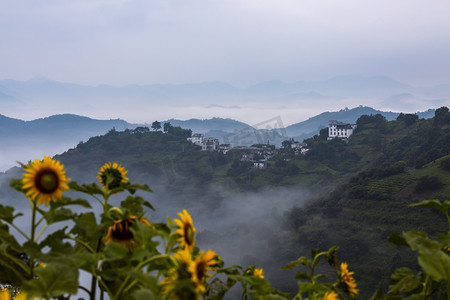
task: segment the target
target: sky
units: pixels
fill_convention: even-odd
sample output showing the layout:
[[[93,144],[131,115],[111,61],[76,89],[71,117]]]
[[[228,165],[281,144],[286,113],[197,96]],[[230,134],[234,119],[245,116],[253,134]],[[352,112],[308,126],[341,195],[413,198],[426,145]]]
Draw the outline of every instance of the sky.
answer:
[[[446,0],[340,0],[150,0],[0,0],[0,79],[27,80],[39,74],[59,81],[91,85],[107,84],[112,85],[171,83],[175,84],[211,81],[225,81],[240,88],[263,81],[278,79],[288,82],[303,80],[322,80],[341,74],[382,75],[416,86],[450,83],[450,17],[450,1]]]

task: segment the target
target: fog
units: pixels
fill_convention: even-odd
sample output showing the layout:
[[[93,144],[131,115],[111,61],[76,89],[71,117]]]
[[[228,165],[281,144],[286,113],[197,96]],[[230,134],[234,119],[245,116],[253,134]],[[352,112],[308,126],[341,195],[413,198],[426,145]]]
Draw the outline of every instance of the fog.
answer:
[[[301,206],[312,197],[313,193],[308,188],[300,186],[288,187],[280,187],[258,191],[238,193],[232,193],[227,185],[205,185],[202,189],[207,195],[216,195],[211,199],[211,203],[199,203],[198,199],[189,197],[184,193],[177,195],[166,192],[167,184],[171,184],[167,178],[163,178],[149,177],[147,182],[154,191],[153,193],[140,193],[144,198],[152,203],[156,211],[145,209],[145,217],[151,222],[165,222],[168,217],[172,219],[179,218],[178,213],[185,209],[191,214],[196,230],[196,246],[203,250],[212,249],[223,258],[227,266],[239,264],[245,267],[252,265],[264,268],[266,278],[276,283],[280,282],[279,278],[290,277],[291,273],[284,271],[280,272],[281,265],[275,265],[271,257],[277,249],[272,247],[279,247],[279,235],[282,230],[283,214],[294,206]],[[7,183],[11,177],[20,178],[22,173],[18,167],[5,174],[0,174],[0,197],[2,205],[11,205],[24,214],[16,220],[16,224],[25,232],[29,231],[29,226],[30,213],[29,204],[22,194],[9,188]],[[79,182],[92,182],[96,174],[85,174],[82,179],[78,175],[73,179]],[[46,233],[50,233],[66,225],[72,226],[71,222],[52,224]],[[94,199],[87,197],[97,214],[101,214],[101,207]],[[118,205],[127,195],[121,195],[110,199],[111,205]],[[87,285],[91,276],[84,274],[79,279]],[[85,196],[75,192],[66,192],[72,198]],[[83,208],[71,207],[75,211],[82,212]]]

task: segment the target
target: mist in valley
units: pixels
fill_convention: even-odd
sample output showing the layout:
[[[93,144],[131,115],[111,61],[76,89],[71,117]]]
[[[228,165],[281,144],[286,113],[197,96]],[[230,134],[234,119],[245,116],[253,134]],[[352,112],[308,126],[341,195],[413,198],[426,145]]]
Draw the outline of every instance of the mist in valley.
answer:
[[[263,268],[266,276],[274,286],[283,290],[296,284],[291,272],[279,270],[290,260],[298,258],[293,256],[272,258],[283,247],[282,242],[283,221],[284,213],[293,207],[301,207],[315,194],[305,186],[282,187],[244,192],[236,192],[231,185],[209,184],[195,188],[196,192],[192,194],[193,187],[186,187],[178,192],[171,191],[170,186],[176,184],[183,175],[178,173],[168,176],[173,170],[166,171],[161,174],[137,174],[131,169],[127,175],[132,183],[137,180],[148,185],[153,189],[153,193],[138,193],[154,206],[155,210],[145,209],[145,217],[152,223],[165,222],[167,218],[179,218],[178,213],[186,209],[192,217],[196,228],[196,246],[205,251],[209,249],[213,250],[224,259],[226,266],[241,265],[245,268],[252,265]],[[27,233],[29,229],[29,204],[24,195],[8,187],[10,178],[21,178],[23,171],[19,168],[14,168],[0,175],[0,199],[3,205],[15,206],[16,212],[24,212],[24,216],[19,217],[16,221],[18,226]],[[66,166],[68,178],[79,183],[85,183],[98,182],[95,177],[98,170],[95,166],[84,172],[71,172],[70,165]],[[112,206],[117,206],[127,197],[125,193],[111,198],[109,202]],[[93,198],[88,198],[97,216],[101,215],[102,207]],[[56,223],[50,226],[47,234],[67,225],[71,226],[70,222]],[[75,199],[86,195],[69,191],[64,194]],[[75,207],[70,208],[79,213],[85,209]],[[192,196],[201,193],[201,197]]]

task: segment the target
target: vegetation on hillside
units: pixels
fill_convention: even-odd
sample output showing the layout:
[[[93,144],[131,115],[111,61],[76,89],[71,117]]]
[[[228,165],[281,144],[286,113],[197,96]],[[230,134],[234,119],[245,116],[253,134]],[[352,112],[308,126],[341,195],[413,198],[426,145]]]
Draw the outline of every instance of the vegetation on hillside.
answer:
[[[338,244],[341,261],[348,261],[354,272],[362,298],[367,298],[380,286],[386,293],[391,282],[390,276],[398,266],[409,266],[414,274],[420,270],[413,252],[398,247],[386,241],[392,232],[401,232],[415,229],[428,232],[432,240],[446,232],[445,219],[438,218],[433,211],[413,209],[409,205],[428,199],[438,199],[443,203],[450,199],[450,114],[447,108],[436,109],[435,118],[424,120],[412,114],[400,114],[397,120],[388,121],[381,115],[361,116],[357,122],[358,127],[348,141],[336,140],[328,141],[326,129],[305,141],[311,150],[305,155],[296,155],[292,149],[282,149],[267,162],[267,169],[254,169],[252,164],[241,159],[244,150],[232,150],[226,154],[200,151],[199,147],[185,140],[192,132],[171,125],[163,132],[142,127],[121,132],[113,130],[103,136],[95,137],[57,157],[68,167],[68,177],[75,179],[82,184],[93,181],[85,174],[95,174],[105,162],[120,161],[129,171],[130,180],[142,182],[151,186],[158,201],[174,207],[184,206],[193,211],[205,211],[211,214],[232,195],[250,191],[261,192],[270,187],[306,186],[317,196],[305,205],[299,194],[299,205],[286,212],[282,221],[269,229],[263,226],[257,231],[244,232],[240,229],[254,223],[256,219],[242,220],[220,233],[220,242],[227,243],[239,239],[248,239],[257,235],[259,247],[267,249],[256,261],[271,263],[265,270],[268,278],[278,277],[270,282],[277,289],[295,294],[296,281],[290,274],[271,276],[271,272],[297,258],[300,253],[308,253],[311,248],[328,249]],[[217,233],[205,231],[199,233],[199,240],[217,241]],[[265,222],[274,212],[266,212]]]

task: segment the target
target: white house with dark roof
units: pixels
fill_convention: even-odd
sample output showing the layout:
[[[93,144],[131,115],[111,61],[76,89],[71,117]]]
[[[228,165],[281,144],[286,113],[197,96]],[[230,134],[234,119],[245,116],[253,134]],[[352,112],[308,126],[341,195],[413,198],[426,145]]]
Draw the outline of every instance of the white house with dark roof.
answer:
[[[192,135],[192,137],[186,139],[189,141],[197,145],[202,145],[204,140],[204,135],[199,133],[196,133]]]
[[[344,123],[335,120],[331,120],[330,122],[329,120],[328,131],[328,140],[333,140],[331,139],[337,138],[348,139],[353,133],[356,128],[356,124]]]

